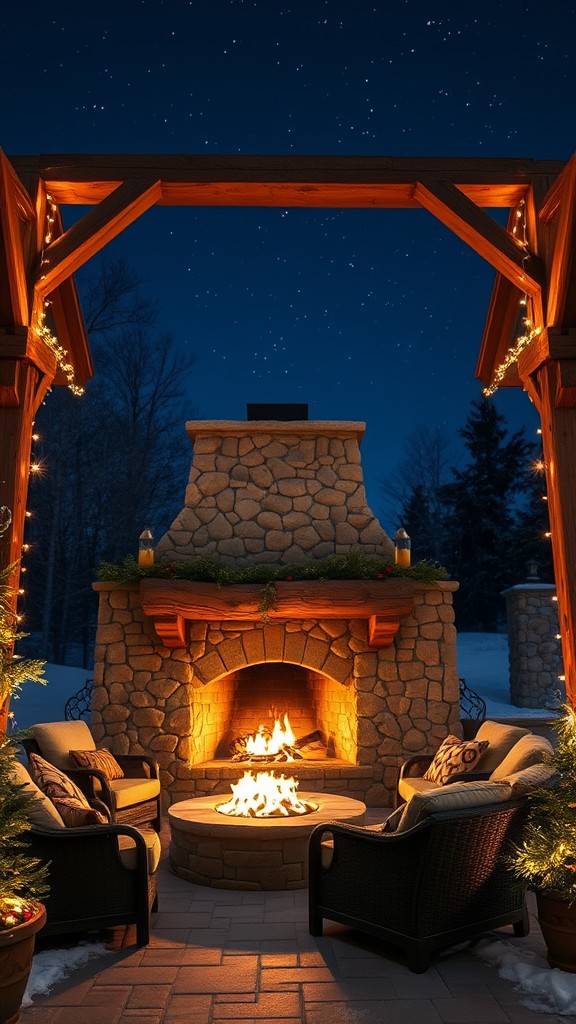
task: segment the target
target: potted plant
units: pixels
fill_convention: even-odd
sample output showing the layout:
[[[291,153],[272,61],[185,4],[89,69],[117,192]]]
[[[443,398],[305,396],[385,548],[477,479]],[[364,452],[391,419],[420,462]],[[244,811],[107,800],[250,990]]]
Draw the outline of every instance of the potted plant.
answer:
[[[555,773],[550,784],[538,788],[529,798],[529,805],[522,843],[515,851],[513,862],[516,873],[536,894],[539,921],[548,950],[548,961],[553,966],[576,974],[576,710],[568,704],[563,704],[564,714],[553,722],[557,740],[550,764]]]
[[[22,786],[15,781],[13,773],[16,750],[13,738],[2,736],[0,740],[0,1024],[14,1024],[19,1019],[21,1002],[26,986],[32,963],[36,933],[45,923],[47,911],[39,900],[48,890],[46,879],[47,867],[27,854],[26,832],[30,828],[27,810],[32,798],[25,794]]]

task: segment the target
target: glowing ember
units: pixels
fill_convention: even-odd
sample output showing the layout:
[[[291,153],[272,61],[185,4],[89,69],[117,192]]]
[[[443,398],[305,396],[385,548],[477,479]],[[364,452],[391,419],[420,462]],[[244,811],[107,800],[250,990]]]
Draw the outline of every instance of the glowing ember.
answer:
[[[277,717],[271,734],[263,726],[259,726],[257,734],[246,737],[246,753],[256,755],[274,755],[286,747],[290,747],[295,744],[296,738],[291,728],[287,714],[283,716],[283,726]]]
[[[279,777],[267,772],[253,773],[247,770],[236,784],[231,784],[232,796],[227,803],[219,804],[216,808],[220,813],[240,817],[284,817],[307,814],[318,809],[316,804],[301,800],[296,791],[299,783],[293,778],[286,778],[283,774]]]

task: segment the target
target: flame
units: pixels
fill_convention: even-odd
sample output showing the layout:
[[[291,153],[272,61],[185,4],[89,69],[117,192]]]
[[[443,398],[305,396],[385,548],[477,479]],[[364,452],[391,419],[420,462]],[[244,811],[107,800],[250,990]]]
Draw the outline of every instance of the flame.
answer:
[[[279,777],[267,772],[253,773],[247,770],[236,784],[231,784],[232,795],[228,802],[218,805],[216,809],[221,813],[240,817],[273,817],[303,815],[317,809],[317,805],[301,800],[296,791],[299,783],[293,778],[288,778],[283,775]]]
[[[255,755],[273,755],[279,752],[285,746],[294,746],[296,739],[289,722],[288,715],[284,713],[283,720],[283,726],[277,717],[275,721],[271,736],[265,734],[265,727],[259,726],[258,732],[254,735],[249,736],[246,741],[246,752]]]

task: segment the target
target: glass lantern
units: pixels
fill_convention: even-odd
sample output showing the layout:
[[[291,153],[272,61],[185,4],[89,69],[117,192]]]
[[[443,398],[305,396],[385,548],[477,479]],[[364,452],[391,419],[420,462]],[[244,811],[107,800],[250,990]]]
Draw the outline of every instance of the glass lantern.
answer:
[[[405,568],[410,567],[411,561],[411,541],[406,531],[401,527],[397,532],[394,542],[395,544],[395,564]]]
[[[154,565],[154,538],[152,532],[148,527],[141,534],[139,538],[138,565],[142,567]]]

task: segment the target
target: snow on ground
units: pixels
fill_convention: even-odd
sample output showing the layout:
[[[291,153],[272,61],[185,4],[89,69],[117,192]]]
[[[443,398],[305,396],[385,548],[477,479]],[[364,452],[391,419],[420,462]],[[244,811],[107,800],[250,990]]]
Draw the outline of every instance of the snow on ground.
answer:
[[[497,969],[500,976],[510,981],[527,996],[524,1006],[543,1013],[576,1014],[576,976],[549,967],[546,961],[508,942],[486,938],[472,946],[472,951]],[[487,717],[497,718],[530,717],[549,717],[548,710],[519,708],[510,703],[508,657],[508,637],[504,634],[459,633],[457,640],[457,670],[460,677],[487,702]],[[48,664],[46,668],[47,685],[25,684],[20,698],[12,703],[15,727],[26,728],[37,722],[63,720],[65,701],[83,687],[92,674],[91,670]],[[105,946],[100,943],[79,945],[71,949],[48,950],[36,954],[23,1005],[30,1006],[33,998],[45,995],[58,983],[93,957],[104,956],[107,952]]]
[[[108,951],[103,943],[78,943],[72,948],[61,948],[42,951],[35,954],[33,960],[32,968],[22,1003],[23,1007],[32,1006],[34,997],[39,998],[47,995],[57,984],[61,984],[73,971],[85,965],[91,959],[105,955]]]
[[[487,702],[487,717],[542,717],[547,714],[546,709],[518,708],[510,703],[508,653],[508,639],[506,634],[459,633],[457,637],[457,670],[460,677]],[[63,720],[65,702],[85,685],[87,679],[91,678],[93,670],[48,664],[46,668],[47,686],[30,683],[24,684],[20,698],[11,703],[17,728],[27,728],[37,722]]]

